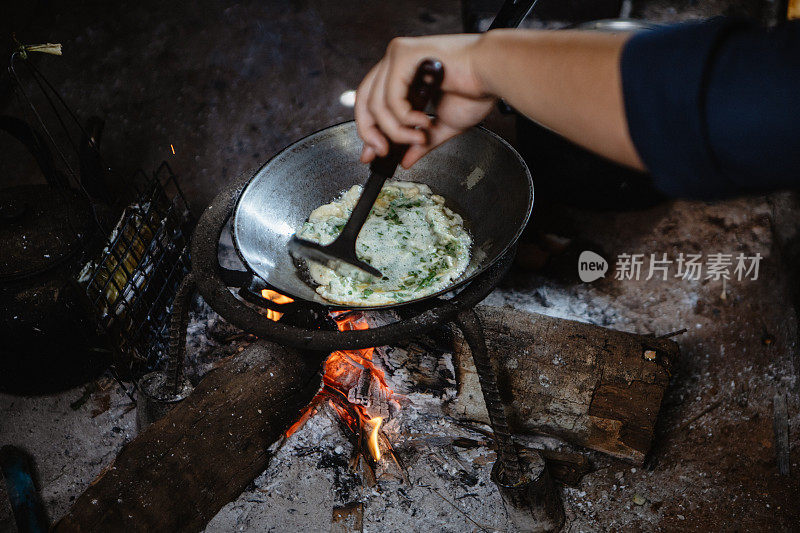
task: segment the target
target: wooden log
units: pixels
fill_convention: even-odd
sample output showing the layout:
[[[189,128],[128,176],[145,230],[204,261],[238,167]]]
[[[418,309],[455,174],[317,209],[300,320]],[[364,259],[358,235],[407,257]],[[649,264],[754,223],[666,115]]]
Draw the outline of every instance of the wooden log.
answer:
[[[480,306],[477,310],[485,328],[487,343],[508,415],[511,429],[516,433],[554,435],[571,443],[600,451],[637,464],[642,464],[652,441],[655,422],[668,381],[671,362],[680,355],[677,344],[670,340],[621,332],[588,324],[522,312],[514,309]],[[454,417],[488,421],[470,352],[462,338],[457,334],[454,354],[458,385],[458,397],[448,408]]]
[[[125,446],[116,459],[75,502],[71,509],[54,527],[54,531],[199,531],[226,504],[236,498],[267,466],[269,455],[268,449],[285,431],[320,388],[322,354],[308,354],[259,340],[206,376],[191,395]]]

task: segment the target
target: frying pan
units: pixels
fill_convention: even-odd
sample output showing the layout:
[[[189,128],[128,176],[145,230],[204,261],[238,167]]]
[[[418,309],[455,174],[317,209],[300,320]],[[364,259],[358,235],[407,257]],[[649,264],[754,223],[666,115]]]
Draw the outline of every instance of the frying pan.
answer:
[[[287,147],[257,171],[245,187],[237,202],[232,219],[232,237],[235,248],[245,266],[282,294],[334,308],[353,308],[358,306],[342,306],[321,297],[288,252],[288,242],[314,209],[335,199],[355,184],[363,184],[370,169],[359,161],[362,144],[352,120],[316,132]],[[444,197],[447,206],[462,216],[473,240],[470,263],[465,272],[442,291],[398,304],[359,306],[363,309],[385,308],[414,303],[452,291],[484,271],[516,242],[528,221],[533,206],[533,187],[530,172],[519,154],[504,140],[485,129],[477,127],[469,130],[434,150],[408,170],[398,169],[394,179],[427,184],[435,193]]]

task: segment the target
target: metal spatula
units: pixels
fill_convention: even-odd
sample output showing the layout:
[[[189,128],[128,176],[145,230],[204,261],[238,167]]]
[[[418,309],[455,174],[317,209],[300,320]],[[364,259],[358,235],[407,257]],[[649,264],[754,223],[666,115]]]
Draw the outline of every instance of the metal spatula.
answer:
[[[343,264],[351,265],[373,276],[382,277],[381,272],[365,262],[357,259],[355,247],[356,240],[386,180],[392,177],[409,146],[390,143],[390,148],[387,156],[375,159],[370,166],[370,174],[359,199],[342,231],[334,241],[327,245],[323,245],[293,236],[289,243],[289,250],[293,257],[312,260],[326,265],[335,270]],[[440,88],[444,74],[443,65],[438,60],[427,59],[421,62],[409,88],[408,99],[414,110],[424,111],[429,102],[434,102]]]

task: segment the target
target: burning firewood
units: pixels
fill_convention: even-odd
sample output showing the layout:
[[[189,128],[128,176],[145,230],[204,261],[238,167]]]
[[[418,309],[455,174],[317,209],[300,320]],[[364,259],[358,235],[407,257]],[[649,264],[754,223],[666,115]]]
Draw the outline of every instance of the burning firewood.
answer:
[[[173,530],[198,529],[262,471],[274,450],[267,449],[281,435],[291,435],[313,418],[328,413],[340,426],[352,444],[351,472],[359,472],[364,487],[374,487],[383,479],[401,480],[410,492],[418,483],[418,458],[422,457],[447,483],[470,484],[495,461],[492,452],[484,453],[483,461],[464,461],[448,439],[448,450],[436,450],[444,444],[438,441],[422,446],[428,451],[415,451],[414,439],[443,438],[435,435],[404,439],[395,431],[409,402],[421,396],[451,413],[451,418],[440,412],[437,419],[453,432],[455,419],[480,418],[480,410],[467,402],[471,377],[462,357],[454,367],[450,353],[434,348],[363,349],[333,352],[324,359],[322,387],[304,391],[304,398],[286,394],[286,387],[295,391],[303,374],[291,365],[307,366],[307,358],[297,352],[259,341],[222,364],[201,382],[194,394],[129,444],[102,477],[82,495],[56,529],[123,528],[129,514],[141,525],[163,523],[164,517],[174,517]],[[564,423],[564,417],[550,416],[550,427],[538,424],[542,398],[581,397],[583,390],[594,391],[586,402],[574,404],[586,410],[580,419],[592,423],[628,412],[633,420],[653,422],[668,378],[664,364],[678,353],[670,341],[626,334],[593,326],[501,309],[480,310],[491,354],[496,358],[500,387],[511,401],[512,427],[522,432],[545,430],[572,442],[631,458],[629,441],[611,439],[604,432],[582,432]],[[549,456],[539,450],[553,475],[576,482],[588,467],[587,462],[571,455]],[[337,315],[339,329],[362,329],[369,325],[359,312]],[[645,401],[638,395],[613,394],[624,389],[624,378],[647,384],[652,395]],[[658,353],[654,362],[644,357],[645,345]],[[414,466],[414,479],[409,480],[403,462]],[[593,363],[603,362],[604,373],[595,374]],[[455,357],[461,357],[463,348],[456,338]],[[401,393],[413,396],[410,400],[392,389],[402,382]],[[491,433],[481,447],[492,448]],[[480,402],[481,394],[476,388],[471,395]],[[456,398],[456,377],[461,396]],[[187,482],[184,472],[194,473]],[[430,340],[414,341],[429,346]],[[427,374],[429,381],[416,379]]]
[[[374,347],[357,350],[337,351],[330,354],[324,366],[323,388],[301,416],[300,421],[308,420],[308,411],[326,400],[339,415],[350,434],[365,442],[364,450],[368,450],[374,462],[379,460],[382,454],[380,443],[380,427],[396,415],[400,407],[386,381],[383,371],[376,367],[373,362]],[[369,325],[366,317],[362,313],[350,311],[335,314],[334,318],[340,330],[367,329]],[[295,423],[286,434],[290,435],[300,427],[302,423]]]

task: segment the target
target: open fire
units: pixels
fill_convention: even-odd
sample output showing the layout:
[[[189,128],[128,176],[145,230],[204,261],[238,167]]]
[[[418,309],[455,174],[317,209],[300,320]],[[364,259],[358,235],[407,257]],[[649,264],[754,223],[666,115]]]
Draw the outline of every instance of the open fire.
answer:
[[[284,304],[291,303],[295,300],[289,297],[268,289],[263,289],[261,292],[262,297],[278,304]],[[283,313],[269,309],[267,309],[267,318],[274,321],[278,321],[283,315]]]
[[[365,349],[336,351],[331,353],[324,365],[323,387],[286,433],[287,438],[296,431],[326,402],[335,411],[356,442],[360,453],[366,448],[373,460],[378,461],[382,456],[382,449],[391,449],[388,441],[381,433],[381,427],[399,411],[401,405],[393,398],[394,393],[387,383],[383,372],[373,364],[374,347]],[[340,331],[369,329],[369,324],[365,315],[357,311],[339,311],[330,313]],[[292,303],[292,299],[277,292],[265,289],[261,293],[263,297],[279,304]],[[281,320],[283,313],[267,309],[267,317],[275,321]]]

